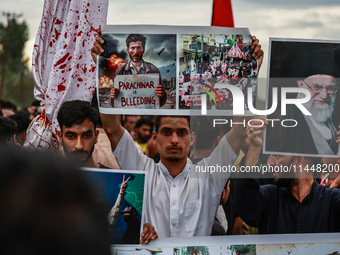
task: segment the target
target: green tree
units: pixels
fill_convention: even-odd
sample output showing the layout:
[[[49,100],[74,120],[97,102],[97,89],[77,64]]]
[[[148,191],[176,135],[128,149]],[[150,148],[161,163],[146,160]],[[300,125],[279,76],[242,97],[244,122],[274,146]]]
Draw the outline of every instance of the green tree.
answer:
[[[9,32],[7,52],[6,70],[3,95],[2,99],[10,101],[20,107],[29,105],[33,100],[33,93],[34,83],[32,74],[27,65],[28,59],[24,57],[25,44],[28,40],[29,35],[28,32],[28,27],[25,21],[19,21],[18,18],[13,17],[8,20],[9,24],[0,23],[0,70],[2,70],[4,50],[5,47],[6,33],[7,26],[9,25]]]

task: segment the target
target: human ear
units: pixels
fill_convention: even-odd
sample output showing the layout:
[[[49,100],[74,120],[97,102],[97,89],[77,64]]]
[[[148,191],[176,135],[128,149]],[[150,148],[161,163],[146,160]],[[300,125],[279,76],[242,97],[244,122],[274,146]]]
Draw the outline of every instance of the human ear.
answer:
[[[191,147],[195,146],[196,142],[196,134],[193,132],[191,132],[190,135],[190,147]]]
[[[155,141],[157,141],[157,137],[158,133],[157,133],[154,131],[153,130],[152,137]]]
[[[304,83],[302,80],[297,80],[297,84],[300,88],[303,87]]]
[[[58,131],[58,134],[57,134],[59,138],[59,146],[63,145],[62,144],[62,139],[63,141],[62,135],[62,131]]]
[[[98,142],[99,130],[96,129],[95,132],[95,144]]]

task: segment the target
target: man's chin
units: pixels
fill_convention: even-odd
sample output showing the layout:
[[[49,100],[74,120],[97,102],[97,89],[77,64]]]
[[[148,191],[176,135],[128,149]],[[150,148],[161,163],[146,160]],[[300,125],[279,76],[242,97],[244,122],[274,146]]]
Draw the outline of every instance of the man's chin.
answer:
[[[170,157],[166,159],[169,161],[172,162],[177,162],[181,160],[179,157]]]
[[[314,105],[311,110],[312,118],[316,121],[321,122],[325,122],[332,116],[333,110],[328,104],[326,105]]]
[[[66,153],[64,154],[68,157],[67,158],[72,160],[77,164],[81,166],[85,165],[88,160],[90,156],[88,154],[82,155],[74,154],[70,153]]]
[[[80,165],[84,165],[87,161],[89,157],[85,156],[87,157],[80,157],[74,156],[71,158],[73,158],[75,162],[76,162]]]
[[[150,137],[148,138],[144,138],[140,137],[140,140],[142,144],[148,143],[148,141],[152,138]]]
[[[133,59],[132,57],[131,61],[135,63],[139,63],[143,60],[139,58],[140,59]]]
[[[171,155],[173,156],[169,156],[165,157],[166,160],[172,162],[177,162],[183,160],[183,157],[175,156],[177,155]]]

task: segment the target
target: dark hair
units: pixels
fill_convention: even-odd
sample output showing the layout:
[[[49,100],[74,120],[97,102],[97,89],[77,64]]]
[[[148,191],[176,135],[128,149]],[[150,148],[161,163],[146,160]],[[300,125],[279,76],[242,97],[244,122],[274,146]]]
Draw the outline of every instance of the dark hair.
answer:
[[[143,125],[147,125],[151,127],[152,130],[153,128],[153,123],[151,119],[145,118],[140,118],[136,123],[135,128],[139,128]]]
[[[4,109],[12,109],[14,113],[15,112],[17,111],[17,106],[11,102],[9,101],[0,100],[1,108]]]
[[[213,121],[215,117],[213,116],[192,116],[191,120],[193,124],[191,131],[195,133],[196,137],[196,141],[195,148],[198,149],[209,149],[213,148],[213,145],[215,141],[216,143],[216,139],[221,132],[221,125],[217,125],[216,127],[213,127]]]
[[[31,106],[40,107],[40,101],[36,100],[34,100],[31,104]]]
[[[98,199],[98,195],[87,179],[84,172],[79,169],[71,162],[51,154],[16,150],[5,148],[0,148],[0,190],[1,194],[0,201],[0,236],[2,243],[0,250],[0,254],[10,254],[14,255],[23,254],[60,254],[71,255],[84,254],[88,255],[95,254],[110,255],[107,215],[108,206]]]
[[[161,119],[164,117],[172,117],[185,118],[187,120],[189,128],[190,128],[190,116],[157,116],[155,122],[155,131],[157,134],[161,123]]]
[[[22,132],[26,132],[27,129],[31,121],[26,117],[20,114],[15,113],[17,114],[9,116],[9,118],[15,121],[17,126],[16,133],[17,134]]]
[[[30,115],[30,113],[27,108],[28,107],[25,107],[15,113],[16,116],[19,116],[24,117],[29,119]]]
[[[17,129],[17,125],[15,121],[7,117],[0,117],[0,144],[4,144],[11,140],[11,139],[16,133]]]
[[[70,101],[64,102],[59,110],[57,117],[60,127],[61,131],[63,126],[68,127],[70,127],[75,124],[80,124],[86,120],[87,119],[94,123],[94,128],[96,128],[98,121],[99,117],[98,114],[89,102],[78,100],[73,100],[75,101]]]
[[[145,37],[141,34],[132,34],[128,35],[128,36],[126,40],[126,45],[128,49],[131,42],[143,41],[142,42],[143,49],[144,47],[145,49],[146,39],[147,41],[146,37]]]

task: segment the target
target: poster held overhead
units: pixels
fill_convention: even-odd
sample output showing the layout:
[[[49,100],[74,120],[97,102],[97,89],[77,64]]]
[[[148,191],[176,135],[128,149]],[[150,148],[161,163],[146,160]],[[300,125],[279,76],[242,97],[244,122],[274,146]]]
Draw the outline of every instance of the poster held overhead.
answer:
[[[232,116],[235,103],[236,107],[249,112],[247,95],[250,91],[252,105],[256,105],[256,99],[258,68],[258,61],[252,57],[253,51],[251,50],[252,38],[248,29],[244,28],[198,27],[154,26],[140,26],[107,26],[103,29],[102,36],[105,42],[102,46],[105,53],[98,56],[97,67],[97,84],[99,91],[99,100],[100,112],[110,114],[169,115],[201,115],[204,107],[208,115],[221,116]],[[151,94],[136,96],[139,92],[130,84],[147,81],[141,77],[153,74],[159,74],[159,81],[153,85],[155,90],[154,99]],[[119,87],[119,82],[129,83],[130,89],[135,96],[130,95],[127,102],[121,100],[127,96],[113,94]],[[148,96],[147,104],[144,104],[145,100],[139,100]],[[239,93],[235,93],[230,87],[235,88]],[[123,74],[127,78],[121,78]],[[238,98],[240,93],[242,97]]]
[[[270,154],[275,154],[320,157],[339,157],[339,147],[336,141],[339,123],[339,97],[340,57],[340,41],[334,41],[308,40],[296,39],[288,39],[272,38],[270,41],[270,59],[269,74],[267,91],[268,99],[268,103],[267,110],[271,106],[274,101],[272,96],[275,89],[281,90],[281,98],[279,98],[277,110],[267,118],[277,120],[278,125],[268,125],[265,135],[264,148],[264,152]],[[292,104],[292,102],[305,99],[310,96],[309,100],[301,105],[297,104]],[[287,89],[292,90],[296,90],[296,93],[284,93]]]
[[[115,98],[114,102],[115,108],[131,108],[136,109],[140,108],[145,109],[159,109],[159,99],[155,91],[157,85],[159,80],[159,74],[141,74],[137,75],[135,74],[133,75],[117,75],[114,82],[114,88],[119,89],[119,95]]]

